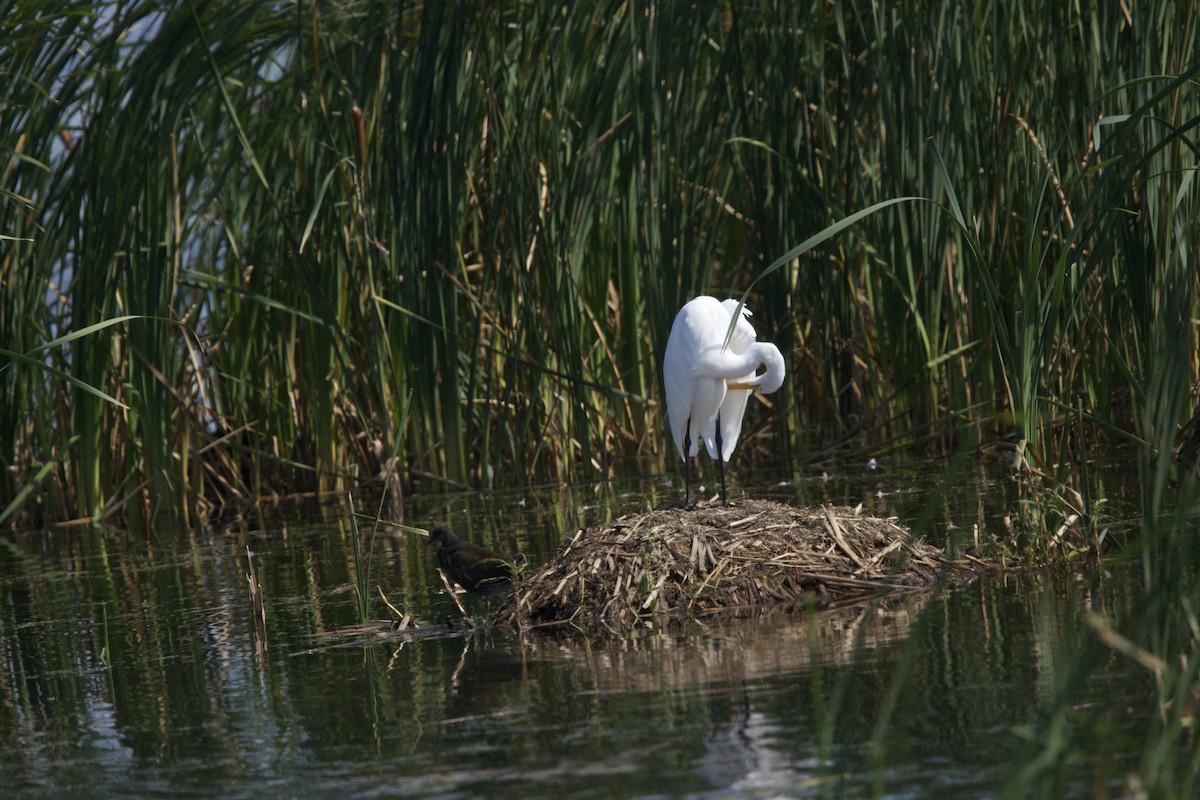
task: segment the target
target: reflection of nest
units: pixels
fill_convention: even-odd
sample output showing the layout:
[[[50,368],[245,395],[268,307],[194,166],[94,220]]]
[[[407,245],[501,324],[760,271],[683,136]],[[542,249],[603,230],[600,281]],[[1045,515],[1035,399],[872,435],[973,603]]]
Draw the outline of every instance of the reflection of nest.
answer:
[[[562,636],[560,627],[534,629],[522,638],[522,647],[540,659],[569,663],[574,674],[586,676],[587,685],[601,691],[655,691],[665,688],[693,690],[720,683],[729,686],[810,669],[814,663],[845,664],[904,640],[932,594],[928,591],[891,594],[877,601],[860,601],[833,608],[824,607],[819,614],[795,615],[780,605],[744,614],[754,622],[747,625],[744,619],[730,620],[724,614],[714,619],[693,620],[661,635],[631,637],[620,647],[593,647],[588,637]]]
[[[693,616],[718,611],[734,611],[782,603],[814,603],[822,605],[930,585],[944,565],[941,549],[910,539],[908,532],[892,521],[857,514],[853,509],[841,507],[794,508],[767,501],[746,500],[733,507],[707,506],[692,510],[662,509],[622,517],[608,524],[583,530],[562,545],[553,559],[534,574],[514,581],[515,591],[495,615],[497,625],[513,630],[565,622],[584,630],[623,633],[651,615]]]

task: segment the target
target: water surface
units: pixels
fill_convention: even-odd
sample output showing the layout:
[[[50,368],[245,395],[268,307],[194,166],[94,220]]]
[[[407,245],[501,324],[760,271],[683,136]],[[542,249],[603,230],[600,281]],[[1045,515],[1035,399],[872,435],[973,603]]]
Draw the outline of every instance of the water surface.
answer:
[[[418,538],[387,529],[356,531],[343,505],[290,505],[219,528],[175,530],[163,525],[146,541],[113,531],[80,529],[9,536],[0,551],[0,782],[14,796],[580,797],[953,797],[994,796],[1004,784],[1039,715],[1069,672],[1086,636],[1083,614],[1100,610],[1117,620],[1138,599],[1138,584],[1128,566],[1070,573],[1058,570],[944,583],[934,591],[822,611],[767,611],[739,621],[716,618],[613,642],[567,634],[514,636],[464,625]],[[773,476],[752,492],[800,503],[858,503],[964,547],[977,537],[1011,535],[1002,518],[1012,505],[1004,480],[972,467],[941,490],[926,466],[903,469],[847,467],[838,475]],[[448,523],[469,538],[541,563],[575,528],[669,500],[676,490],[660,478],[634,484],[557,487],[523,493],[417,498],[403,509],[411,524]],[[1151,677],[1116,655],[1090,677],[1078,707],[1077,757],[1066,783],[1085,797],[1102,785],[1118,790],[1141,750],[1137,737],[1155,702]],[[415,639],[346,633],[360,623],[355,587],[362,572],[394,605],[424,621],[455,623],[446,635]],[[257,654],[247,578],[248,548],[263,590],[269,639],[265,654]],[[482,619],[487,607],[468,598],[469,609]],[[388,615],[377,595],[371,603],[375,617]]]

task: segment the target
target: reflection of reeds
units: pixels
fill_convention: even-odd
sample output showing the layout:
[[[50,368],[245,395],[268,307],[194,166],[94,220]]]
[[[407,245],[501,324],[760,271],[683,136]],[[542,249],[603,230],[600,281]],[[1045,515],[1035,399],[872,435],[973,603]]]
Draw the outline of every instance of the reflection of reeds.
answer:
[[[246,577],[249,588],[250,601],[253,623],[255,647],[256,652],[260,659],[264,657],[268,649],[268,638],[262,587],[258,579],[253,560],[253,554],[247,545],[246,551],[247,565]]]

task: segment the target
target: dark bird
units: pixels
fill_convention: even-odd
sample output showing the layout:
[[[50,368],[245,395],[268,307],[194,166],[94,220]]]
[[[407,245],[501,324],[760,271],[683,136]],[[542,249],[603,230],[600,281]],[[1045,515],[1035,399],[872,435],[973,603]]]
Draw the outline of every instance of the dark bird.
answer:
[[[437,559],[442,570],[455,582],[469,591],[486,591],[506,588],[510,583],[513,572],[513,560],[489,549],[461,539],[448,528],[436,527],[431,534],[427,546],[438,544]]]

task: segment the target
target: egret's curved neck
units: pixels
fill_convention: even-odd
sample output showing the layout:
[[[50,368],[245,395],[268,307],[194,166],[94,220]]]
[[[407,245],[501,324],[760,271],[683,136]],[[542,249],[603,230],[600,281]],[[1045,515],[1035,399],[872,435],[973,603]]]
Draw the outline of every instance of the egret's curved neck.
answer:
[[[759,376],[759,390],[764,393],[771,393],[781,388],[786,372],[785,361],[778,347],[771,343],[759,343],[754,347],[758,348],[759,354],[765,367],[765,372]]]
[[[755,342],[743,353],[739,354],[726,349],[722,352],[717,347],[702,354],[696,366],[697,373],[735,383],[734,388],[756,388],[765,393],[775,392],[782,384],[785,373],[785,363],[779,350],[773,343]],[[749,378],[745,377],[755,372],[761,364],[767,368],[763,374]]]

